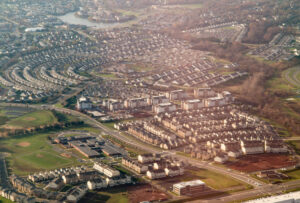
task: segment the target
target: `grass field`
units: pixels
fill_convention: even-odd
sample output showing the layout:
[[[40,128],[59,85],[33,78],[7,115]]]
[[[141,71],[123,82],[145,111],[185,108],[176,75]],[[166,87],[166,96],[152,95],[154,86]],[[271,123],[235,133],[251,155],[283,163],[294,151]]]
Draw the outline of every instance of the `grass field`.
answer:
[[[92,192],[87,194],[80,202],[81,203],[87,202],[94,203],[129,203],[128,194],[126,187],[115,187],[117,188],[112,188],[104,191],[98,192]]]
[[[0,196],[0,203],[13,203],[13,202],[7,199]]]
[[[300,169],[298,168],[299,169],[294,169],[289,171],[283,172],[291,178],[294,179],[300,179]]]
[[[204,169],[200,169],[198,170],[190,170],[185,172],[188,174],[192,174],[196,176],[204,182],[209,186],[215,189],[223,189],[242,185],[243,184],[227,176],[217,173]]]
[[[31,112],[17,118],[10,120],[6,123],[5,127],[12,128],[21,128],[36,127],[41,125],[52,124],[57,122],[57,120],[56,118],[51,111],[41,110],[39,111],[37,111]]]
[[[20,175],[25,175],[42,170],[48,170],[62,167],[66,167],[79,164],[75,158],[68,158],[61,156],[59,152],[54,151],[52,147],[49,143],[47,137],[51,134],[35,134],[35,135],[20,137],[22,138],[7,138],[0,141],[0,150],[10,153],[10,156],[7,158],[9,167],[11,170],[11,172]]]
[[[289,145],[290,143],[291,145],[295,150],[297,154],[300,154],[300,141],[288,141]]]

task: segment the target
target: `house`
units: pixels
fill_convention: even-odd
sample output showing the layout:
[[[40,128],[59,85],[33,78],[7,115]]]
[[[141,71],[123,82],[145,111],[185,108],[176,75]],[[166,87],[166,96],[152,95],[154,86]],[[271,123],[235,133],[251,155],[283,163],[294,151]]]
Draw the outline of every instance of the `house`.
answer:
[[[286,146],[285,146],[281,140],[265,140],[265,152],[270,153],[286,153],[288,150]]]
[[[122,164],[127,167],[137,172],[138,173],[142,174],[147,172],[148,168],[148,166],[140,163],[134,160],[128,158],[124,158],[123,156],[122,160]]]
[[[69,173],[71,174],[66,174],[62,176],[62,177],[64,184],[74,184],[79,182],[78,175],[77,177],[76,173]]]
[[[155,161],[159,161],[161,159],[159,154],[155,154],[147,153],[149,154],[138,155],[138,161],[141,163],[150,163]]]
[[[86,194],[87,190],[87,188],[85,184],[83,185],[81,185],[76,187],[71,190],[67,196],[67,202],[77,202]]]
[[[131,183],[131,177],[126,175],[119,175],[121,176],[109,177],[111,178],[106,178],[107,185],[110,187],[116,186],[119,185],[127,184]]]
[[[146,176],[150,179],[158,179],[163,178],[167,176],[164,169],[159,169],[155,170],[151,169],[152,170],[148,170],[146,173]]]
[[[183,175],[184,173],[184,169],[177,166],[171,166],[167,167],[163,170],[165,170],[165,174],[169,177],[175,177],[173,176]]]
[[[89,190],[93,190],[97,189],[106,188],[108,185],[106,179],[100,178],[95,178],[97,179],[90,180],[87,182],[87,186]]]
[[[60,178],[56,178],[49,183],[48,183],[44,189],[49,190],[58,190],[62,188],[64,184],[64,180],[63,179],[59,177]]]
[[[262,141],[254,140],[246,140],[248,141],[242,140],[241,143],[241,147],[243,154],[247,155],[248,154],[255,154],[264,153],[264,143]]]

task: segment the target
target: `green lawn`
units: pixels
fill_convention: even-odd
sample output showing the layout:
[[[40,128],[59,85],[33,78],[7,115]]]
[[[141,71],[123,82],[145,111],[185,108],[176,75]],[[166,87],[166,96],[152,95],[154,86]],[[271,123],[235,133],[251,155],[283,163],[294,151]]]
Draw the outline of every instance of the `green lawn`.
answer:
[[[284,173],[293,179],[300,179],[300,169],[295,169],[288,171],[284,172]]]
[[[0,203],[13,203],[13,202],[7,199],[0,196]]]
[[[6,123],[6,126],[11,127],[19,128],[36,127],[41,125],[52,124],[57,122],[57,120],[56,118],[51,111],[41,110],[40,111],[36,111],[32,112],[11,120]]]
[[[129,203],[128,195],[126,187],[113,187],[115,188],[111,188],[104,191],[96,192],[91,192],[86,195],[80,202],[85,203],[83,202],[96,203]]]
[[[9,167],[12,171],[10,172],[20,175],[25,175],[42,170],[48,170],[62,167],[66,167],[79,164],[75,158],[67,158],[54,151],[47,138],[51,134],[37,134],[29,136],[24,136],[20,138],[8,138],[0,140],[0,147],[1,151],[9,152],[10,156],[7,158]]]
[[[219,173],[215,173],[215,172],[204,169],[200,169],[196,171],[186,171],[186,173],[190,173],[199,177],[199,179],[206,183],[209,186],[213,188],[218,190],[242,185],[241,183],[227,176],[223,175]]]

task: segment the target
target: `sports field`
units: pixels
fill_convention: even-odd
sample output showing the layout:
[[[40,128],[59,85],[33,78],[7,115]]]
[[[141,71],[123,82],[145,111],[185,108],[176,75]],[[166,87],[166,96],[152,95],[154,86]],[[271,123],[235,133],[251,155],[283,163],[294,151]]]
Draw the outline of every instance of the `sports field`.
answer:
[[[19,129],[22,128],[37,127],[43,125],[52,124],[57,122],[57,118],[55,117],[51,111],[41,110],[40,111],[36,111],[28,113],[25,114],[17,118],[12,119],[7,122],[4,126],[4,127],[9,128],[15,128]]]
[[[1,150],[9,153],[8,161],[8,165],[11,170],[11,172],[20,175],[24,175],[42,170],[48,170],[62,167],[66,167],[79,164],[74,157],[67,157],[62,155],[58,152],[54,151],[47,137],[51,134],[36,134],[34,135],[26,136],[19,138],[6,138],[1,140],[0,145]]]

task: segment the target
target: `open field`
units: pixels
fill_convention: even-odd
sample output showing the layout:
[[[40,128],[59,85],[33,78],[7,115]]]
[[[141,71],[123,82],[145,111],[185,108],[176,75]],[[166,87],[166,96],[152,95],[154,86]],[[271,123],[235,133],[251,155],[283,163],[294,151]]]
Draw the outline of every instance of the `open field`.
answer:
[[[296,161],[292,160],[291,160],[290,156],[281,154],[259,154],[255,155],[247,155],[240,158],[236,161],[232,161],[227,163],[226,166],[235,170],[246,172],[252,172],[264,170],[275,169],[282,168],[294,165]]]
[[[8,118],[9,119],[17,118],[18,117],[22,116],[27,113],[34,111],[35,110],[30,108],[16,107],[10,107],[6,106],[6,107],[1,106],[0,109],[0,116],[3,116]]]
[[[291,145],[294,149],[297,154],[300,154],[300,140],[296,140],[298,141],[288,141],[287,143]]]
[[[213,189],[218,190],[222,190],[234,187],[243,186],[245,186],[240,182],[235,180],[225,175],[224,175],[204,169],[198,168],[193,167],[193,168],[186,169],[184,175],[176,177],[169,178],[165,178],[160,180],[154,181],[158,184],[165,188],[169,190],[172,186],[174,184],[179,182],[188,181],[199,179],[206,183],[207,186],[212,188]]]
[[[153,191],[151,186],[147,184],[148,185],[139,185],[121,186],[108,189],[104,190],[105,191],[92,192],[88,193],[80,202],[102,203],[138,203],[144,201],[160,200],[169,198],[168,195],[154,188],[153,187]]]
[[[284,173],[290,177],[292,179],[300,179],[300,169],[298,168],[296,169],[291,170],[284,172]]]
[[[14,128],[19,129],[23,128],[36,127],[43,125],[52,124],[57,122],[57,118],[55,117],[51,111],[41,110],[42,111],[37,111],[31,112],[19,117],[8,121],[4,126],[6,128]]]
[[[284,71],[283,74],[284,79],[290,84],[296,87],[300,88],[300,66],[298,67],[296,67],[290,68]]]
[[[7,199],[0,196],[0,203],[13,203],[13,202]]]
[[[76,159],[72,157],[68,158],[53,150],[52,146],[50,145],[47,137],[51,134],[38,134],[25,136],[18,138],[8,138],[2,139],[0,143],[0,147],[1,151],[7,152],[11,155],[7,158],[9,168],[11,172],[20,175],[26,175],[26,174],[42,170],[48,170],[57,168],[62,167],[66,167],[79,164]]]

